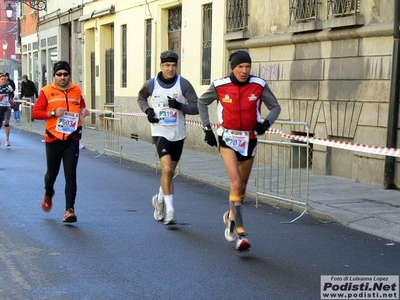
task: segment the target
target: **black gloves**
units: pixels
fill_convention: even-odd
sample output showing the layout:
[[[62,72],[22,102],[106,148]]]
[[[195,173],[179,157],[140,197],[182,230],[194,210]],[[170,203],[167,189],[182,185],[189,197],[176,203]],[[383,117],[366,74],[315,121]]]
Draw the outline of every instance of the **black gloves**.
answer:
[[[159,121],[158,117],[157,119],[153,108],[148,108],[145,113],[147,114],[147,118],[150,123],[158,123]]]
[[[204,126],[203,130],[205,134],[205,136],[204,141],[208,144],[213,147],[215,146],[216,147],[218,146],[216,138],[212,130],[210,125],[209,125],[205,127]]]
[[[266,119],[263,123],[259,123],[259,121],[256,125],[256,128],[253,130],[255,131],[257,135],[261,135],[265,133],[268,130],[270,126],[270,122]]]
[[[174,108],[178,110],[181,110],[182,108],[182,103],[179,102],[175,99],[168,96],[167,95],[168,100],[168,104],[170,108]]]

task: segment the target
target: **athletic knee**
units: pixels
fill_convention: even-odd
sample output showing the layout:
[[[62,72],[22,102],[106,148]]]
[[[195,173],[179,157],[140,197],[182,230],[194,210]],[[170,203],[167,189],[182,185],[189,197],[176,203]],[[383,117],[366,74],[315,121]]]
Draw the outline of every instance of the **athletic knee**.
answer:
[[[162,168],[163,175],[164,174],[168,176],[172,174],[173,174],[174,170],[174,168],[170,165],[163,165]]]

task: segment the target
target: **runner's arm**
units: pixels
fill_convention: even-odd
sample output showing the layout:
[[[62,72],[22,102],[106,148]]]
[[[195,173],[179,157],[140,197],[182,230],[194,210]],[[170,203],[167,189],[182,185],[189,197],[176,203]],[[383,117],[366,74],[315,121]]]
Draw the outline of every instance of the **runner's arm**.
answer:
[[[182,107],[181,111],[185,114],[191,115],[195,115],[199,114],[197,103],[198,99],[197,95],[193,87],[189,81],[184,78],[182,78],[182,89],[184,92],[184,96],[187,101],[187,104],[183,104]]]
[[[38,97],[36,102],[34,106],[33,107],[32,114],[32,118],[41,120],[49,118],[49,116],[47,110],[47,99],[43,92],[44,91],[40,91],[39,97]]]
[[[198,100],[198,107],[200,116],[203,126],[207,126],[210,125],[209,117],[208,106],[218,98],[214,85],[212,84],[206,91]]]
[[[151,95],[151,93],[152,83],[153,79],[148,79],[142,87],[139,92],[137,101],[140,108],[145,114],[146,112],[146,110],[150,107],[148,103],[148,99]]]
[[[275,96],[266,83],[261,98],[262,102],[266,105],[269,111],[269,113],[265,119],[267,119],[271,125],[275,122],[279,115],[281,111],[281,108]]]

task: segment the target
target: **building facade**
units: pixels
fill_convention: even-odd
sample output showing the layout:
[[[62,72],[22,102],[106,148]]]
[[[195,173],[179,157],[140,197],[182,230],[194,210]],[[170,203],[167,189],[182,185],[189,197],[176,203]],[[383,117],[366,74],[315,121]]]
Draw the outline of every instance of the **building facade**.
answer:
[[[393,47],[394,0],[379,1],[373,0],[287,0],[276,6],[276,1],[236,0],[106,0],[74,2],[75,7],[67,7],[71,2],[47,0],[47,12],[39,14],[39,24],[36,41],[41,85],[50,80],[45,74],[51,65],[52,57],[57,55],[57,59],[69,60],[73,66],[73,80],[81,84],[89,107],[93,109],[102,109],[107,105],[126,113],[122,116],[123,136],[133,135],[150,142],[150,129],[146,118],[134,114],[140,112],[137,102],[138,91],[146,80],[155,76],[159,70],[159,55],[163,50],[172,49],[180,55],[179,72],[192,83],[199,96],[207,89],[212,80],[229,74],[228,56],[231,52],[240,49],[248,50],[253,58],[252,72],[266,79],[282,106],[281,120],[307,122],[313,137],[337,141],[385,147],[388,124]],[[385,160],[384,156],[324,146],[314,145],[311,153],[312,171],[317,174],[335,175],[366,183],[383,185]],[[217,151],[205,145],[200,127],[188,125],[188,137],[184,146],[199,151]],[[86,120],[88,127],[97,127],[99,121],[96,115]],[[284,131],[298,135],[304,134],[300,128],[289,126]],[[23,56],[31,63],[30,53],[23,42]],[[400,171],[395,167],[395,185],[400,186]],[[33,47],[34,37],[22,39]],[[190,116],[190,120],[199,121],[198,116]]]
[[[19,36],[19,26],[18,17],[19,7],[16,3],[10,2],[5,1],[0,3],[0,44],[2,48],[2,52],[0,56],[1,59],[0,64],[0,73],[9,73],[11,78],[15,81],[17,90],[18,88],[18,79],[22,76],[21,71],[20,41]],[[9,19],[6,12],[7,9],[11,9],[11,14]]]
[[[33,8],[26,6],[20,17],[21,21],[22,61],[24,71],[36,84],[39,89],[44,86],[53,81],[52,67],[53,63],[58,60],[65,60],[71,63],[72,71],[72,78],[76,84],[81,84],[82,64],[82,49],[79,34],[82,25],[77,21],[82,13],[82,4],[73,5],[68,1],[47,0],[49,1],[43,1],[46,5],[46,10],[39,10],[37,6]]]

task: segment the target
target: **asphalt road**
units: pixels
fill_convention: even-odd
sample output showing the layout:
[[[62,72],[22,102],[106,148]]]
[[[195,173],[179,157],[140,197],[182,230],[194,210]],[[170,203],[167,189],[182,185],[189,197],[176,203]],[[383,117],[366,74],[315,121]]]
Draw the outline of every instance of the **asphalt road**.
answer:
[[[320,275],[398,275],[400,270],[399,245],[331,223],[323,224],[306,215],[294,224],[282,224],[293,219],[298,214],[265,205],[256,208],[252,199],[245,199],[244,218],[252,247],[249,252],[240,253],[234,250],[234,244],[224,241],[222,216],[227,207],[228,192],[178,176],[175,180],[175,206],[178,222],[177,226],[166,226],[154,220],[150,199],[159,187],[159,175],[151,168],[114,158],[89,151],[81,150],[78,169],[78,194],[76,203],[77,223],[71,225],[61,222],[65,208],[63,193],[64,181],[62,168],[55,187],[56,191],[52,212],[44,213],[39,206],[43,196],[43,178],[45,171],[45,151],[41,136],[24,132],[11,132],[12,147],[4,148],[4,133],[1,129],[0,167],[0,299],[270,299],[320,299]]]

